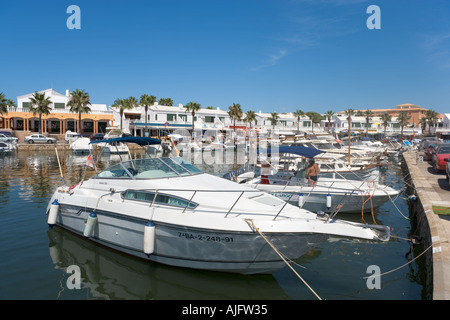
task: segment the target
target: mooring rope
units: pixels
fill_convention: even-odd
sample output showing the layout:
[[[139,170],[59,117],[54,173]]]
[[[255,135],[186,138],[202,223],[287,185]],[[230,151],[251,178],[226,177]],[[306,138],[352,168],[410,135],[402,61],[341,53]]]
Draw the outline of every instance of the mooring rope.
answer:
[[[296,271],[286,260],[280,252],[276,248],[265,236],[255,225],[252,219],[244,219],[245,222],[254,230],[258,232],[261,236],[269,245],[280,257],[294,273],[310,290],[319,300],[323,300],[320,297],[309,285]]]
[[[410,218],[409,218],[402,213],[400,209],[399,209],[395,203],[395,202],[387,191],[383,189],[379,189],[382,190],[386,194],[394,206],[400,214],[401,216],[407,220],[410,220]]]
[[[433,245],[431,245],[427,248],[421,253],[416,257],[410,261],[406,263],[401,266],[386,272],[376,275],[369,276],[367,277],[363,277],[363,279],[366,279],[376,277],[380,277],[387,274],[391,273],[400,269],[410,264],[420,257],[421,256],[431,248],[432,248]]]

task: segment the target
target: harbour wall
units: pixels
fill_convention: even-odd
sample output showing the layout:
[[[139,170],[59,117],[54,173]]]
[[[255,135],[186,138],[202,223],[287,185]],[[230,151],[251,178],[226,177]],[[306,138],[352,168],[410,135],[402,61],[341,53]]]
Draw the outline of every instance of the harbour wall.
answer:
[[[426,287],[423,295],[424,299],[441,300],[450,300],[450,244],[449,242],[450,220],[449,216],[440,215],[433,206],[439,206],[450,207],[450,191],[443,188],[442,175],[435,174],[430,168],[430,164],[423,160],[422,153],[415,151],[403,153],[403,168],[405,176],[405,181],[408,187],[410,216],[412,227],[412,236],[416,238],[420,243],[421,251],[424,251],[424,264],[426,279],[425,278]]]

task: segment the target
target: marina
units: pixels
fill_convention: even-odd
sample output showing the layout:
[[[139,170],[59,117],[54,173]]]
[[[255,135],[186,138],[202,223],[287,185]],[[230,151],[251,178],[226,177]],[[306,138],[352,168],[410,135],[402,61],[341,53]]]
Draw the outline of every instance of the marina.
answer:
[[[425,268],[421,259],[413,260],[421,251],[421,245],[413,247],[408,240],[413,232],[408,216],[408,202],[404,195],[396,197],[395,202],[388,201],[364,217],[364,223],[392,228],[389,241],[342,240],[320,242],[304,254],[294,259],[290,266],[315,290],[313,294],[286,264],[271,274],[259,274],[241,275],[229,272],[205,271],[166,265],[127,255],[105,247],[57,226],[49,229],[45,213],[55,188],[60,185],[62,176],[67,185],[74,186],[84,178],[92,177],[95,172],[85,172],[87,155],[78,156],[60,146],[46,146],[39,152],[18,149],[16,153],[0,157],[3,167],[1,184],[2,218],[6,231],[1,237],[8,263],[3,273],[7,289],[2,299],[133,299],[259,299],[280,300],[349,299],[370,299],[417,300],[430,298],[429,288],[425,284]],[[379,175],[380,182],[401,191],[405,186],[402,169],[397,165],[392,165]],[[367,279],[369,275],[368,266],[378,265],[382,272],[395,269],[405,263],[407,267],[382,276],[380,289],[369,289]],[[229,172],[241,168],[240,164],[196,164],[198,168],[218,178]],[[70,275],[67,271],[73,264],[81,268],[82,284],[80,290],[69,290],[65,284]],[[99,164],[103,169],[119,164],[123,155],[108,154],[103,163]],[[362,223],[362,215],[338,212],[337,218],[354,223]],[[25,222],[28,236],[26,240],[17,241],[16,233],[23,228]],[[136,148],[130,148],[132,156],[144,157]],[[188,238],[196,236],[191,232],[183,232],[182,237]],[[39,262],[31,265],[25,262],[31,258]],[[14,205],[20,201],[20,208]]]
[[[117,2],[81,1],[72,4],[26,1],[1,3],[3,35],[9,50],[3,50],[0,98],[0,300],[144,300],[146,305],[160,307],[165,316],[226,316],[299,314],[301,302],[321,300],[418,301],[450,300],[450,119],[448,95],[450,47],[447,14],[450,10],[449,1],[384,1],[374,5],[364,0],[290,1],[141,1],[137,4]]]

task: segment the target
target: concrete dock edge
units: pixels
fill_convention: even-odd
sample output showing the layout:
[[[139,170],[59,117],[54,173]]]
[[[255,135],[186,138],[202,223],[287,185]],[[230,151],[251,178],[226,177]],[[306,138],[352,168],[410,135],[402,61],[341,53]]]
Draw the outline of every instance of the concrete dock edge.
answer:
[[[438,182],[439,176],[430,173],[430,166],[427,162],[422,160],[420,152],[404,152],[403,157],[410,178],[408,179],[414,188],[419,200],[415,209],[416,213],[420,217],[414,217],[418,220],[423,220],[425,217],[427,222],[421,221],[422,228],[420,228],[421,235],[425,240],[423,244],[425,249],[432,245],[431,251],[432,275],[432,300],[450,300],[450,245],[449,241],[450,223],[450,217],[446,216],[441,216],[437,213],[433,211],[433,205],[444,206],[450,207],[450,192],[441,188]],[[426,229],[422,226],[428,226]]]

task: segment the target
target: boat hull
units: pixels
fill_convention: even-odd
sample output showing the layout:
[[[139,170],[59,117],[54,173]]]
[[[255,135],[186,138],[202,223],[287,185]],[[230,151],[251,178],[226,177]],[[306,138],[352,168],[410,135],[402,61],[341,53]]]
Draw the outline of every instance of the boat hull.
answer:
[[[147,260],[173,266],[216,271],[229,272],[247,274],[272,273],[286,266],[279,254],[268,244],[258,232],[254,231],[244,232],[204,229],[164,223],[154,222],[156,230],[154,251],[151,255],[144,254],[144,228],[148,221],[110,212],[96,211],[98,221],[89,239],[93,241],[116,250]],[[313,233],[275,233],[265,234],[268,240],[286,257],[290,259],[295,259],[305,254],[328,239],[329,235]],[[56,224],[77,234],[82,235],[90,211],[80,207],[61,205]]]

